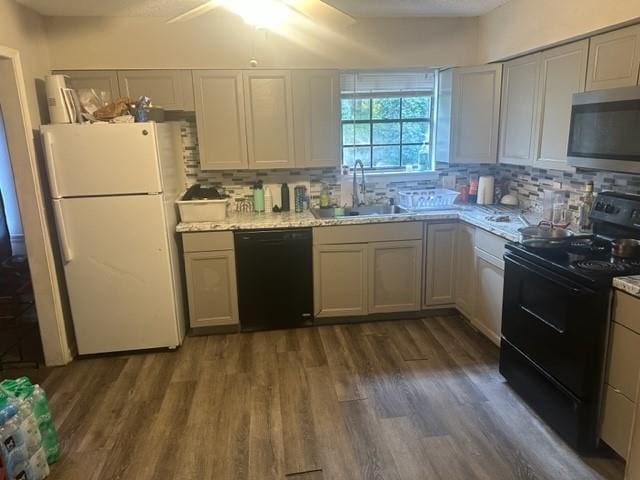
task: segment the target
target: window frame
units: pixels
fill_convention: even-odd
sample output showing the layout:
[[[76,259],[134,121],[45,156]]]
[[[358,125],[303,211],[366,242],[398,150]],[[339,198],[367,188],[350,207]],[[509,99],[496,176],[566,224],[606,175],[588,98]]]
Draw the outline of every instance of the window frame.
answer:
[[[423,168],[418,164],[419,168],[410,172],[434,171],[433,153],[432,149],[434,136],[435,90],[411,90],[413,91],[381,92],[341,93],[340,98],[341,104],[344,99],[369,99],[369,120],[355,120],[355,111],[353,120],[343,120],[341,112],[340,119],[340,151],[341,165],[345,165],[344,160],[344,148],[370,148],[370,163],[364,167],[366,171],[377,172],[407,172],[406,167],[402,162],[402,150],[404,146],[418,146],[427,145],[429,149],[427,164]],[[400,108],[399,118],[393,119],[373,119],[372,101],[379,98],[400,98]],[[378,144],[373,144],[373,124],[396,124],[400,123],[400,143]],[[418,117],[402,118],[402,102],[404,98],[430,97],[428,117]],[[377,167],[373,166],[373,147],[399,147],[400,165],[396,166]],[[403,124],[412,122],[426,122],[429,126],[429,133],[427,141],[419,143],[412,142],[403,144]],[[369,125],[369,144],[344,144],[344,125],[363,125]],[[354,167],[349,165],[350,170]]]

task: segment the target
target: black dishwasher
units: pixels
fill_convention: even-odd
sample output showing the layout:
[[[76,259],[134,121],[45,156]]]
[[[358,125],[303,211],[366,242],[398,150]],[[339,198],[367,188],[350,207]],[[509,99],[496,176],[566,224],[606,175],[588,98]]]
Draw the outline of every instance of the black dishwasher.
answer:
[[[312,235],[311,229],[283,229],[279,230],[235,231],[235,246],[240,322],[242,330],[247,331],[297,327],[311,324],[313,320]]]

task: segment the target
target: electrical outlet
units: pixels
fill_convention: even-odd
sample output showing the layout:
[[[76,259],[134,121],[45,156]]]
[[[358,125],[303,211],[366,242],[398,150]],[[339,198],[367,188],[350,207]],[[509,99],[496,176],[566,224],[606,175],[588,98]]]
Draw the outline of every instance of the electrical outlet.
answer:
[[[457,178],[455,173],[450,173],[445,176],[442,177],[442,184],[443,188],[445,188],[455,190],[456,184],[456,178]]]

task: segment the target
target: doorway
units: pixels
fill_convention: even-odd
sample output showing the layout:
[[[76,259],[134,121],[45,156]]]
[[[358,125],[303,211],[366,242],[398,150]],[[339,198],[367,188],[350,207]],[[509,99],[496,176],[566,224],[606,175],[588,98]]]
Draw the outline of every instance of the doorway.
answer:
[[[39,331],[33,291],[24,241],[24,235],[7,140],[3,109],[0,103],[0,370],[41,365],[44,359]]]
[[[29,86],[24,80],[19,51],[0,45],[0,101],[3,117],[3,141],[9,162],[5,167],[10,166],[15,194],[13,199],[9,193],[2,196],[10,204],[15,199],[16,206],[8,207],[11,211],[7,220],[7,236],[11,239],[10,223],[15,230],[19,219],[24,241],[24,252],[20,251],[20,234],[14,234],[14,244],[4,252],[10,257],[23,253],[29,258],[27,272],[31,288],[32,314],[37,317],[36,330],[41,340],[40,347],[46,365],[64,365],[73,359],[71,339],[70,316],[66,315],[61,288],[63,284],[54,242],[54,227],[46,208],[44,170],[38,148],[39,140],[36,130],[40,124],[36,97],[35,78],[29,78]],[[36,115],[33,122],[31,112]],[[3,225],[0,220],[0,232]],[[0,336],[4,337],[4,332],[0,332]]]

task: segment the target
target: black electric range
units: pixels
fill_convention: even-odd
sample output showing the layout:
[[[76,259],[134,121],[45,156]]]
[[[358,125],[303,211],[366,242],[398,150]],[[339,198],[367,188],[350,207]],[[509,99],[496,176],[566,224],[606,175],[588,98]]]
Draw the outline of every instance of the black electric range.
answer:
[[[619,238],[640,238],[640,196],[604,192],[598,196],[590,215],[594,225],[594,235],[569,241],[559,249],[552,250],[532,249],[516,242],[506,245],[500,371],[515,391],[528,402],[533,409],[573,447],[582,451],[594,450],[599,444],[598,428],[610,318],[613,277],[640,274],[640,259],[621,259],[611,255],[611,240]]]

